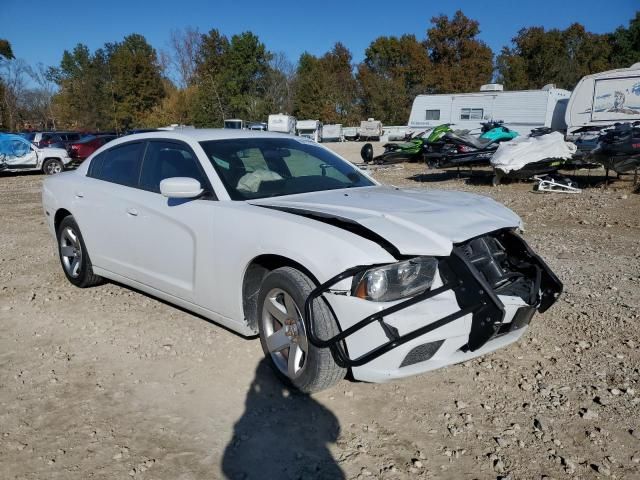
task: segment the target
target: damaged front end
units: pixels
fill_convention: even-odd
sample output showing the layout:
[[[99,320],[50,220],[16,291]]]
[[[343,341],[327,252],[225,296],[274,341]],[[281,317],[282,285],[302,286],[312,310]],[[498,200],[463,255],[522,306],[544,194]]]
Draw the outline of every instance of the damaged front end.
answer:
[[[512,230],[501,230],[454,245],[450,256],[437,259],[439,274],[442,284],[395,303],[352,324],[331,338],[321,338],[316,331],[313,310],[314,301],[326,300],[323,295],[331,292],[336,285],[344,280],[358,277],[375,266],[363,265],[350,268],[321,284],[311,292],[305,303],[303,319],[309,341],[318,348],[329,348],[338,364],[345,367],[356,367],[364,365],[408,342],[441,328],[467,315],[471,315],[471,323],[467,343],[460,348],[460,352],[473,352],[480,349],[492,339],[528,325],[535,311],[544,312],[556,301],[564,286],[540,257]],[[385,318],[433,298],[452,291],[460,309],[401,335],[398,328],[385,321]],[[378,324],[382,329],[387,340],[354,358],[350,357],[346,344],[348,339],[371,324]],[[513,317],[506,321],[506,307],[499,297],[518,297],[523,303]],[[443,342],[434,342],[421,346],[429,352],[417,352],[425,359],[434,354]]]

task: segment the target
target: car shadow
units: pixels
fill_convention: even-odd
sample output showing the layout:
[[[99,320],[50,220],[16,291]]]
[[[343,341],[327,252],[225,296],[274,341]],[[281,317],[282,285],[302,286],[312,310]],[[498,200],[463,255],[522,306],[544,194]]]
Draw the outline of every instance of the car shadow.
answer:
[[[233,437],[225,449],[222,464],[223,475],[231,480],[283,478],[344,479],[345,475],[329,450],[329,445],[335,443],[340,433],[340,425],[335,415],[311,397],[287,387],[278,380],[265,358],[259,363],[245,401],[245,411],[234,427]]]

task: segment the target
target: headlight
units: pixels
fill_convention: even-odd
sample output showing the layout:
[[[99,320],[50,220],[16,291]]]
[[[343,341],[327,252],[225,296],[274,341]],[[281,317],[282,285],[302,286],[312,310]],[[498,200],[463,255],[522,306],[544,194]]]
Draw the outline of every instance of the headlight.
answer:
[[[354,279],[353,295],[363,299],[382,302],[395,300],[416,295],[425,291],[431,287],[434,278],[438,263],[434,257],[417,257],[406,261],[370,269],[360,276]]]

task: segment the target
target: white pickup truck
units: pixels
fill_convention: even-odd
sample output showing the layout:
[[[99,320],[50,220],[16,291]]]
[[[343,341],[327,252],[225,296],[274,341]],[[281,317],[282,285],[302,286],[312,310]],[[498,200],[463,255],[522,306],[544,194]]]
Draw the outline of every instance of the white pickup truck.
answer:
[[[26,139],[18,135],[8,134],[0,134],[0,172],[12,172],[40,170],[45,174],[49,175],[62,172],[72,161],[67,151],[61,148],[38,148]]]

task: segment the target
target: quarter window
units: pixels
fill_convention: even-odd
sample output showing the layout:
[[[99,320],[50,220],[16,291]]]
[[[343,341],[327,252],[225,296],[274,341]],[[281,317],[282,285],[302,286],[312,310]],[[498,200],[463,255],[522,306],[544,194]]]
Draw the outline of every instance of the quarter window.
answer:
[[[143,142],[137,142],[115,147],[101,154],[99,160],[91,171],[91,176],[98,179],[122,185],[134,187],[138,185],[138,180],[144,144]]]
[[[440,111],[439,109],[436,109],[432,110],[426,110],[425,120],[440,120]]]
[[[462,108],[460,115],[460,120],[482,120],[484,115],[483,114],[483,108]]]
[[[140,179],[140,188],[158,193],[160,192],[160,182],[166,178],[179,177],[184,177],[193,178],[199,181],[202,187],[206,188],[207,182],[199,164],[199,161],[188,147],[174,142],[153,141],[149,143],[142,168]]]

